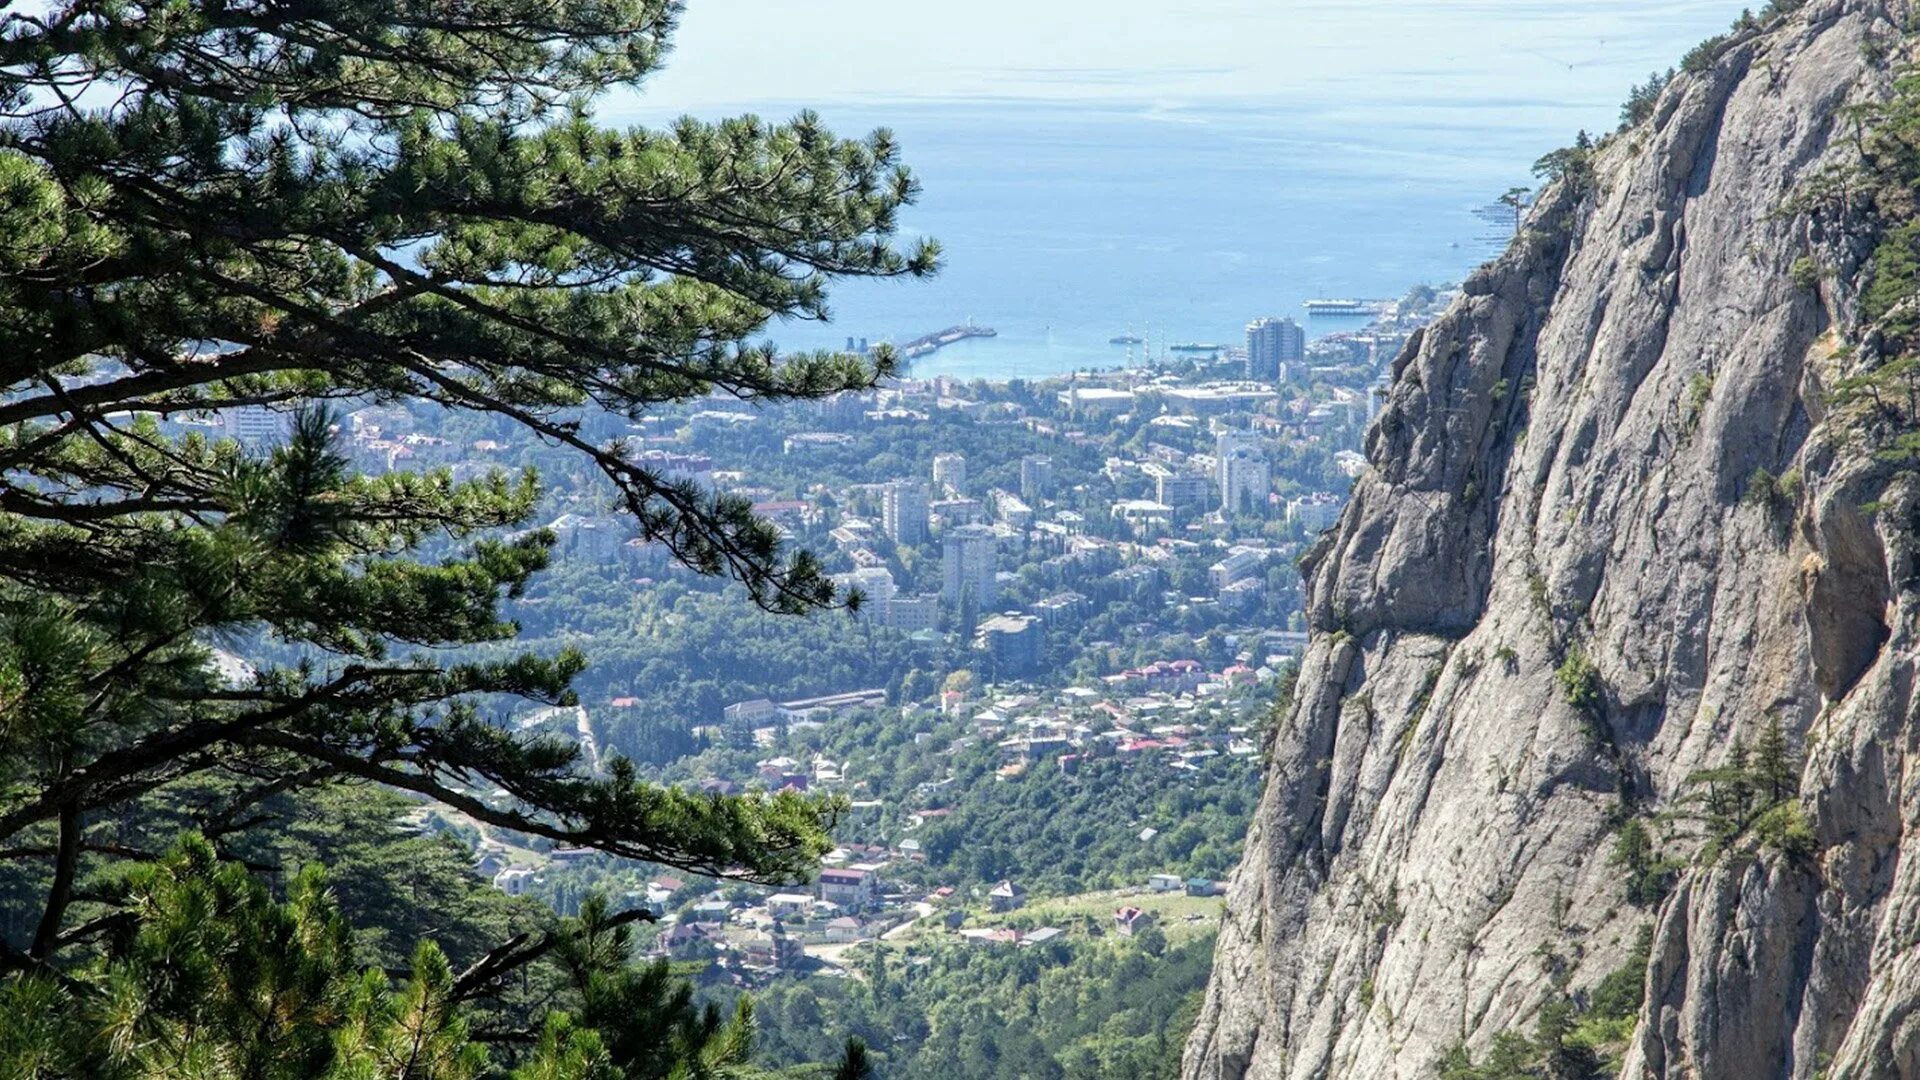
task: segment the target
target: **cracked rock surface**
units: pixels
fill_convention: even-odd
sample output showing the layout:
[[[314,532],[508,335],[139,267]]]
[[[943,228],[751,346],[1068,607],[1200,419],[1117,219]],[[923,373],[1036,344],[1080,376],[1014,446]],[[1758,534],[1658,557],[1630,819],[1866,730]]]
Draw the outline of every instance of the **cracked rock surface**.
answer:
[[[1605,141],[1588,191],[1550,188],[1507,254],[1470,277],[1459,300],[1400,355],[1349,507],[1306,562],[1312,638],[1291,710],[1276,720],[1263,799],[1230,890],[1211,986],[1183,1062],[1190,1080],[1433,1077],[1435,1060],[1457,1042],[1482,1052],[1501,1031],[1527,1031],[1558,978],[1576,1001],[1623,962],[1644,925],[1655,928],[1645,1002],[1620,1075],[1737,1080],[1920,1076],[1920,767],[1913,716],[1918,633],[1913,532],[1861,509],[1884,485],[1884,469],[1831,428],[1827,392],[1843,366],[1835,332],[1852,324],[1869,236],[1842,228],[1815,233],[1780,207],[1814,174],[1856,153],[1846,105],[1883,98],[1892,79],[1884,48],[1914,15],[1906,0],[1813,0],[1774,24],[1734,36],[1707,70],[1674,79],[1647,122]],[[1746,846],[1706,859],[1671,835],[1666,852],[1692,860],[1661,904],[1632,906],[1610,854],[1623,813],[1661,816],[1681,805],[1693,773],[1725,764],[1736,735],[1748,742],[1774,718],[1804,755],[1800,801],[1820,848],[1805,860]],[[1590,711],[1571,705],[1556,672],[1572,648],[1592,659],[1602,702]],[[1788,498],[1749,497],[1757,470],[1803,478]],[[1810,284],[1794,265],[1812,256],[1824,272]]]

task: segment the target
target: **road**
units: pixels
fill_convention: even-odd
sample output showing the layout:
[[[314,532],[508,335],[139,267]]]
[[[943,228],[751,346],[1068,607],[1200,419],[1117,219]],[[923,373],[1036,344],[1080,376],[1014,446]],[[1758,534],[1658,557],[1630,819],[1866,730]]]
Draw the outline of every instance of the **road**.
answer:
[[[596,736],[590,725],[588,713],[584,706],[563,707],[563,705],[541,709],[522,718],[517,725],[522,730],[529,730],[564,714],[572,713],[577,741],[585,753],[591,770],[597,774],[602,768],[602,752]]]

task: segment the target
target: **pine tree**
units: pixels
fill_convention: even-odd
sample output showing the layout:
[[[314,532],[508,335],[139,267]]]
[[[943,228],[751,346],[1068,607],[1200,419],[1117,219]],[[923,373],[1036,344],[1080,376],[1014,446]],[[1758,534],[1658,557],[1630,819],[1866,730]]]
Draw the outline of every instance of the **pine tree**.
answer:
[[[204,838],[189,837],[154,863],[132,869],[112,887],[128,902],[106,930],[107,947],[92,966],[74,972],[99,990],[82,996],[65,992],[52,975],[35,973],[0,984],[0,1076],[102,1078],[192,1075],[213,1078],[403,1077],[421,1080],[464,1080],[489,1074],[490,1054],[473,1029],[466,1005],[491,975],[485,968],[457,974],[437,944],[423,940],[397,985],[379,969],[363,967],[324,875],[315,868],[301,873],[282,902],[238,863],[220,859]],[[671,1076],[718,1077],[745,1063],[753,1038],[752,1007],[744,998],[730,1023],[693,1005],[689,988],[669,976],[664,963],[636,969],[628,965],[624,931],[601,907],[523,949],[555,948],[567,955],[573,1001],[587,1001],[579,1016],[551,1011],[514,1075],[529,1080],[638,1080]]]
[[[1730,774],[1727,784],[1727,816],[1735,822],[1735,830],[1744,823],[1753,808],[1755,792],[1750,762],[1751,753],[1743,737],[1736,736],[1731,748],[1726,768]]]
[[[216,1075],[209,1061],[258,1061],[260,1075],[301,1074],[311,1056],[404,1053],[424,1076],[468,1073],[461,1003],[516,964],[561,951],[551,934],[508,943],[462,972],[421,941],[409,976],[343,976],[337,916],[303,883],[282,904],[250,890],[232,861],[274,835],[290,795],[342,783],[410,792],[491,827],[674,867],[774,884],[806,875],[823,852],[836,805],[791,794],[712,799],[646,783],[617,755],[589,775],[572,743],[505,732],[485,715],[498,694],[568,705],[581,656],[514,654],[500,607],[549,562],[553,535],[528,525],[542,489],[532,474],[457,479],[448,471],[360,474],[341,449],[342,409],[404,401],[487,418],[575,455],[651,540],[696,572],[733,577],[758,606],[796,614],[838,602],[820,566],[737,498],[659,475],[592,424],[715,393],[772,402],[864,388],[895,368],[892,354],[783,356],[751,340],[778,317],[823,317],[831,280],[930,273],[937,251],[893,246],[898,211],[916,192],[890,135],[835,139],[811,113],[778,125],[752,118],[620,132],[593,120],[592,101],[657,70],[680,6],[670,0],[342,0],[320,5],[54,0],[0,16],[0,826],[6,894],[33,898],[0,926],[0,990],[29,1011],[10,1033],[24,1071],[95,1075],[66,1020],[131,1032],[176,1025],[194,1037],[136,1044],[177,1072]],[[643,989],[599,968],[584,1027],[546,1026],[538,1044],[587,1070],[638,1059],[593,1009],[640,1002]],[[183,1020],[246,985],[286,1006],[275,1039]],[[286,435],[269,453],[183,430],[210,416],[284,418]],[[303,660],[222,675],[212,643],[272,637]],[[730,1025],[660,1010],[701,1055]],[[194,964],[162,973],[142,951],[173,939]],[[359,1041],[327,1050],[302,1026],[323,1016]],[[204,836],[174,856],[166,845],[184,828]]]
[[[850,1038],[846,1045],[840,1065],[834,1074],[833,1080],[872,1080],[874,1073],[865,1043],[857,1038]]]
[[[1658,904],[1666,896],[1674,874],[1674,865],[1660,857],[1651,835],[1643,822],[1637,818],[1631,818],[1620,827],[1608,865],[1624,869],[1626,876],[1625,894],[1629,903],[1644,907]]]
[[[1751,766],[1752,782],[1763,808],[1774,806],[1798,794],[1800,768],[1792,753],[1779,718],[1770,718],[1754,745]]]

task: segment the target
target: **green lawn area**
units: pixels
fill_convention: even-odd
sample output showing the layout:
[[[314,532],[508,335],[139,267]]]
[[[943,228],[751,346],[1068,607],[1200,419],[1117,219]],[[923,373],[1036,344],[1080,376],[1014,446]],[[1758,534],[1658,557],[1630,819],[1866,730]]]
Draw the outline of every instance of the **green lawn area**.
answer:
[[[1078,930],[1083,919],[1089,916],[1098,921],[1103,930],[1110,930],[1112,914],[1118,908],[1129,905],[1154,913],[1163,932],[1172,941],[1200,935],[1214,930],[1224,905],[1224,897],[1192,897],[1176,893],[1163,893],[1104,891],[1074,896],[1035,900],[1017,911],[1001,914],[970,914],[967,926],[1021,925],[1033,927],[1055,925],[1072,932]]]

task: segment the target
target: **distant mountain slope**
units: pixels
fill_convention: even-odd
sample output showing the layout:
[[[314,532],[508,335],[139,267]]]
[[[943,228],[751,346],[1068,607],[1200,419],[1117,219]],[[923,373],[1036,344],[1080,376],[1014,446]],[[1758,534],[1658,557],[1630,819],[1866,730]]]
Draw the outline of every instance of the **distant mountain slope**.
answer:
[[[1543,197],[1511,251],[1469,280],[1464,298],[1401,356],[1350,508],[1306,564],[1314,636],[1292,708],[1274,737],[1266,792],[1231,892],[1207,1002],[1185,1055],[1192,1080],[1435,1077],[1501,1077],[1493,1057],[1557,1073],[1735,1079],[1920,1076],[1920,726],[1913,721],[1920,637],[1913,494],[1854,407],[1834,403],[1889,346],[1861,317],[1880,222],[1841,182],[1860,157],[1858,104],[1886,101],[1914,10],[1905,2],[1815,0],[1694,56],[1640,124],[1612,138]]]

